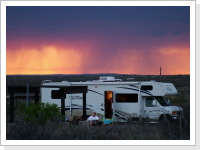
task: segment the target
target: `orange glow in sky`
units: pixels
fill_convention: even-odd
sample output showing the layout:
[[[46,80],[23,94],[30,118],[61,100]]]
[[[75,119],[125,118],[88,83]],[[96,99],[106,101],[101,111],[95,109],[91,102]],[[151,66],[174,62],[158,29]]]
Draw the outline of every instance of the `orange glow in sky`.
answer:
[[[28,49],[23,49],[12,51],[7,50],[6,56],[6,60],[7,64],[6,71],[7,75],[12,74],[72,74],[95,73],[113,73],[136,74],[159,74],[160,67],[162,67],[162,74],[190,74],[190,66],[188,62],[190,61],[190,57],[189,50],[186,48],[175,47],[167,48],[161,48],[156,50],[152,53],[147,54],[139,51],[133,51],[133,49],[128,50],[124,50],[123,57],[121,53],[111,55],[108,60],[98,58],[99,53],[92,53],[90,49],[83,50],[83,47],[74,49],[70,49],[53,46],[45,46],[40,49],[36,49],[32,48]]]
[[[72,49],[64,49],[57,51],[56,47],[50,46],[48,47],[44,47],[40,50],[34,49],[28,49],[30,50],[23,49],[16,51],[7,51],[7,74],[45,74],[66,73],[78,73],[78,72],[77,68],[81,68],[82,60],[81,54],[79,52],[75,51]]]

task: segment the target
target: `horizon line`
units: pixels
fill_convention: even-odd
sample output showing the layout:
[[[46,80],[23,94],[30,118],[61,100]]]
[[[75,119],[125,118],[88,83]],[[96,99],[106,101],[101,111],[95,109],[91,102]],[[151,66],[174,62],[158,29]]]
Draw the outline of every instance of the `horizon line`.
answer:
[[[117,73],[81,73],[83,74],[79,73],[81,74],[6,74],[6,76],[9,75],[92,75],[105,74],[109,74],[113,75],[111,74],[120,75],[149,75],[156,76],[171,75],[191,75],[189,74],[161,74],[163,75],[157,74],[127,74],[121,73],[123,74]]]

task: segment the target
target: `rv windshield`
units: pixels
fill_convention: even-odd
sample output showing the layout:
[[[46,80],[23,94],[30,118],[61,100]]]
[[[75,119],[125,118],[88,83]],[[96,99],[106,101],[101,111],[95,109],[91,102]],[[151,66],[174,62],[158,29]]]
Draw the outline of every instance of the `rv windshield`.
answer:
[[[159,105],[166,106],[170,106],[170,105],[163,97],[159,96],[155,96],[154,98],[161,104]]]

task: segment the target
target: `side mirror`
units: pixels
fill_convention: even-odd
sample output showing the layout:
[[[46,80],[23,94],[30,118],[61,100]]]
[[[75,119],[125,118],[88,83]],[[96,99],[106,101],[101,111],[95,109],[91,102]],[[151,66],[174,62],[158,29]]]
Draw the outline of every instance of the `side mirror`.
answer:
[[[168,104],[170,104],[170,100],[168,98],[167,100]]]
[[[153,99],[152,104],[154,107],[157,106],[157,102],[158,101],[154,100]]]

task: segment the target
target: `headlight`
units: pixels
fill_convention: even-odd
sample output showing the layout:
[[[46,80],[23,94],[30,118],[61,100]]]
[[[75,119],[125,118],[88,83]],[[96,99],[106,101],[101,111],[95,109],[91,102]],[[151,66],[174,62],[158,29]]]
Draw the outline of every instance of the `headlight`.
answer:
[[[172,115],[175,115],[173,116],[177,115],[177,111],[172,111]]]

